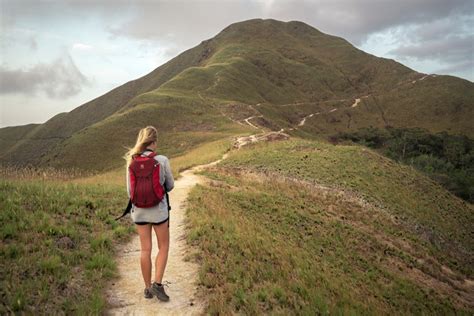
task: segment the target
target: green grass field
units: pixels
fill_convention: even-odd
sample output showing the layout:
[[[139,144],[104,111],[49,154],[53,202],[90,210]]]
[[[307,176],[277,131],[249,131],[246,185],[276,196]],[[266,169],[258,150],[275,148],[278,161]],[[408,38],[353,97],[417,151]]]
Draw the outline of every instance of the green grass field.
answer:
[[[0,314],[99,314],[105,306],[104,289],[109,281],[116,276],[115,255],[115,245],[127,241],[134,228],[125,221],[118,223],[112,220],[118,216],[126,201],[125,189],[114,185],[96,184],[77,184],[65,181],[36,179],[22,180],[4,179],[0,180],[0,217],[2,223],[0,253],[1,259],[0,268],[1,278],[0,289],[2,300],[0,307]]]
[[[193,254],[201,265],[200,282],[210,299],[207,311],[212,314],[242,313],[247,314],[374,314],[468,314],[472,311],[463,279],[472,277],[472,240],[469,223],[473,222],[472,208],[444,190],[416,171],[395,163],[359,146],[335,146],[323,143],[295,140],[253,145],[233,153],[217,167],[203,173],[213,179],[209,186],[200,186],[192,191],[188,213],[190,220],[189,242],[200,249]],[[442,193],[443,199],[436,199]]]

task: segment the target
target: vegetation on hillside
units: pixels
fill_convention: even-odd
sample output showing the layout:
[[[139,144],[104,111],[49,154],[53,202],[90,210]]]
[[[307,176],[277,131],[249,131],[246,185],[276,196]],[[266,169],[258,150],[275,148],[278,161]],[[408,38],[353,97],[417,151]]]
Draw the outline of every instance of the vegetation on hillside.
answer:
[[[451,135],[445,132],[432,134],[423,129],[389,128],[385,129],[367,128],[350,133],[350,132],[341,133],[332,137],[332,141],[342,141],[347,140],[376,149],[385,155],[397,161],[410,165],[423,172],[441,184],[447,189],[456,195],[471,203],[474,203],[474,140],[464,135]]]
[[[104,290],[108,281],[116,277],[115,254],[114,247],[117,243],[127,241],[133,227],[126,222],[119,223],[113,220],[124,206],[126,194],[122,187],[108,184],[90,184],[84,185],[56,180],[44,180],[52,174],[31,174],[28,180],[24,171],[17,174],[10,172],[8,180],[3,172],[0,182],[0,219],[2,223],[0,250],[0,295],[2,299],[0,305],[0,314],[100,314],[105,306]]]
[[[158,153],[170,157],[177,157],[203,144],[221,139],[229,136],[247,131],[249,127],[230,125],[230,120],[218,114],[211,106],[181,98],[181,105],[171,104],[162,105],[156,104],[149,104],[139,105],[122,113],[113,116],[78,133],[71,137],[50,153],[42,158],[42,164],[51,165],[57,168],[65,168],[73,166],[77,166],[83,169],[106,171],[118,168],[123,165],[122,157],[127,149],[134,145],[139,129],[149,125],[155,126],[158,131]]]
[[[272,313],[287,314],[329,313],[356,314],[469,314],[473,308],[470,304],[467,280],[473,276],[473,243],[470,226],[474,219],[472,207],[453,196],[412,168],[398,164],[360,146],[335,146],[324,143],[295,140],[252,145],[233,153],[217,167],[203,173],[213,179],[207,187],[200,186],[192,191],[188,213],[190,220],[189,241],[200,249],[194,255],[201,264],[200,280],[209,298],[208,312],[212,314],[239,312],[246,314]]]
[[[177,179],[180,177],[180,172],[198,165],[204,165],[210,163],[219,159],[230,149],[232,142],[228,137],[223,139],[207,143],[194,149],[189,151],[183,155],[171,159],[170,162],[174,178]]]

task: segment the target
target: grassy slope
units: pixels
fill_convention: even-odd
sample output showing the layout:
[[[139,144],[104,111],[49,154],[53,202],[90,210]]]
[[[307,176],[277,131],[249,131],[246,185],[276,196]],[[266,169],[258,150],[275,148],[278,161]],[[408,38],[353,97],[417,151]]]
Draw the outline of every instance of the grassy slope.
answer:
[[[116,267],[113,259],[115,243],[126,241],[133,228],[127,222],[117,223],[113,220],[123,206],[125,199],[125,192],[122,187],[100,184],[82,185],[57,181],[45,181],[40,179],[18,180],[1,179],[0,202],[2,227],[0,232],[1,238],[0,250],[1,296],[0,313],[55,314],[97,314],[105,307],[104,290],[107,281],[116,276]],[[60,243],[63,237],[69,237],[73,243],[72,248],[62,247]]]
[[[104,289],[107,281],[115,277],[114,246],[127,241],[129,234],[134,229],[124,219],[120,224],[113,220],[125,205],[126,199],[124,168],[90,176],[45,170],[37,173],[30,170],[2,170],[0,185],[0,218],[5,224],[0,231],[1,240],[0,249],[1,262],[0,267],[1,278],[0,293],[3,299],[0,305],[0,313],[17,312],[48,314],[66,313],[81,314],[100,314],[105,308]],[[228,137],[202,145],[170,160],[173,173],[178,179],[178,172],[198,164],[204,164],[217,160],[228,150],[231,142]],[[71,238],[74,243],[74,248],[66,249],[59,247],[56,243],[63,237]],[[50,181],[40,177],[44,173]]]
[[[181,156],[176,157],[171,159],[170,162],[174,178],[177,179],[180,177],[179,173],[185,170],[193,167],[199,165],[203,165],[211,162],[216,161],[221,158],[226,152],[230,150],[232,142],[231,138],[225,138],[210,142],[193,149]]]
[[[201,283],[208,288],[210,313],[238,311],[249,314],[262,313],[298,313],[305,314],[319,312],[368,314],[419,313],[441,314],[469,312],[468,293],[462,280],[467,277],[472,278],[473,244],[469,223],[473,223],[473,209],[414,170],[397,164],[360,146],[336,146],[299,140],[252,146],[234,153],[217,168],[207,173],[214,180],[209,187],[199,187],[192,192],[189,211],[191,228],[188,239],[201,250],[196,254],[202,265],[200,272]]]
[[[413,168],[399,164],[369,149],[358,146],[335,146],[321,142],[306,142],[297,140],[263,145],[256,150],[240,151],[223,162],[223,166],[243,166],[263,170],[276,171],[288,176],[316,182],[329,186],[336,186],[356,192],[369,202],[379,205],[408,225],[418,226],[421,231],[430,235],[433,250],[441,253],[451,253],[452,257],[443,259],[444,263],[455,269],[460,269],[470,277],[474,277],[472,268],[473,258],[464,254],[474,253],[474,242],[469,225],[474,221],[473,206],[454,196],[435,182]]]
[[[343,102],[338,105],[321,107],[317,105],[303,112],[302,116],[322,110],[322,114],[308,119],[305,125],[301,130],[300,136],[311,137],[315,135],[330,135],[338,132],[350,130],[354,131],[360,128],[372,126],[382,128],[386,126],[403,127],[420,127],[425,128],[434,133],[442,131],[446,131],[452,134],[462,134],[473,137],[474,131],[471,118],[474,114],[472,103],[474,92],[473,84],[465,80],[448,76],[428,77],[413,84],[409,81],[398,86],[390,91],[373,93],[367,98],[363,98],[357,107],[352,108],[353,99]],[[337,112],[327,113],[331,108],[338,108]]]
[[[179,179],[181,172],[194,166],[206,164],[217,160],[221,158],[225,152],[229,150],[232,143],[231,139],[225,138],[203,144],[186,152],[185,154],[170,158],[170,165],[172,170],[173,176],[175,180]],[[123,161],[122,166],[112,170],[88,176],[82,176],[74,179],[74,183],[83,184],[113,184],[121,186],[125,191],[125,177],[126,173],[125,168],[125,161]]]
[[[43,164],[59,167],[75,166],[99,170],[110,170],[123,165],[123,156],[127,147],[132,147],[139,129],[150,124],[157,128],[159,135],[159,147],[158,152],[171,158],[178,156],[199,145],[245,131],[247,129],[237,125],[230,125],[228,119],[220,115],[211,107],[198,100],[183,97],[179,98],[174,97],[171,104],[160,103],[162,104],[147,103],[139,105],[115,115],[76,134],[56,148],[42,159]]]
[[[8,127],[0,129],[0,147],[4,153],[8,151],[23,139],[28,137],[29,134],[37,128],[40,124],[29,124],[21,126]]]
[[[199,45],[182,53],[167,63],[159,67],[147,75],[136,80],[131,81],[79,107],[68,113],[60,113],[45,123],[38,126],[26,126],[21,128],[29,132],[28,137],[14,137],[16,146],[2,147],[0,154],[0,161],[10,162],[16,160],[37,164],[53,148],[59,146],[72,135],[109,117],[121,109],[128,108],[130,101],[138,95],[155,89],[188,67],[197,66],[204,62],[207,57],[206,52],[209,48],[209,44],[204,42]],[[2,128],[0,132],[0,144],[4,142],[10,142],[11,137],[11,128]]]

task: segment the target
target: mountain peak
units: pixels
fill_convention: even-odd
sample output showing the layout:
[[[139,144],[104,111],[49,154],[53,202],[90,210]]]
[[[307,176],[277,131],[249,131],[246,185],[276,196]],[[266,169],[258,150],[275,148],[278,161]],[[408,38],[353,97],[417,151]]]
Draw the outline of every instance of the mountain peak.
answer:
[[[307,34],[320,35],[324,34],[312,26],[300,21],[290,21],[286,22],[268,18],[269,19],[256,18],[243,21],[232,23],[217,34],[216,38],[231,36],[235,35],[240,36],[247,34],[255,35],[262,34],[260,35],[281,32],[286,32],[292,35],[302,35]]]
[[[161,144],[165,153],[172,156],[183,152],[187,148],[250,125],[241,121],[246,118],[258,119],[262,126],[276,131],[287,127],[295,137],[319,137],[370,126],[379,127],[423,127],[433,132],[444,131],[473,135],[472,123],[474,90],[472,83],[452,77],[423,75],[397,62],[368,54],[356,48],[342,38],[322,33],[304,22],[296,21],[285,22],[272,19],[252,19],[231,24],[214,37],[185,51],[145,76],[127,83],[67,113],[56,117],[41,125],[10,129],[0,129],[0,162],[22,161],[26,164],[47,165],[61,161],[66,166],[104,168],[121,163],[117,160],[103,161],[103,165],[98,166],[95,158],[103,152],[106,143],[113,157],[120,157],[122,148],[133,140],[140,126],[156,125],[161,133],[170,133]],[[89,153],[88,160],[78,158],[85,147]],[[292,127],[304,118],[308,118],[304,126]],[[15,130],[15,135],[26,135],[20,139],[10,137]],[[180,146],[176,146],[175,137],[181,137]],[[25,148],[30,149],[25,156]]]

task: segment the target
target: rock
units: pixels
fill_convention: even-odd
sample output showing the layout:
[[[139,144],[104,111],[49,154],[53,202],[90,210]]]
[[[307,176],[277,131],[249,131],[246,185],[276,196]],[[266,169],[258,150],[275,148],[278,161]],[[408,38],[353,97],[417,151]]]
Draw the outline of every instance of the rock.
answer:
[[[65,249],[72,249],[76,246],[75,245],[74,241],[70,238],[66,236],[64,237],[62,237],[56,241],[56,244],[58,248]]]

